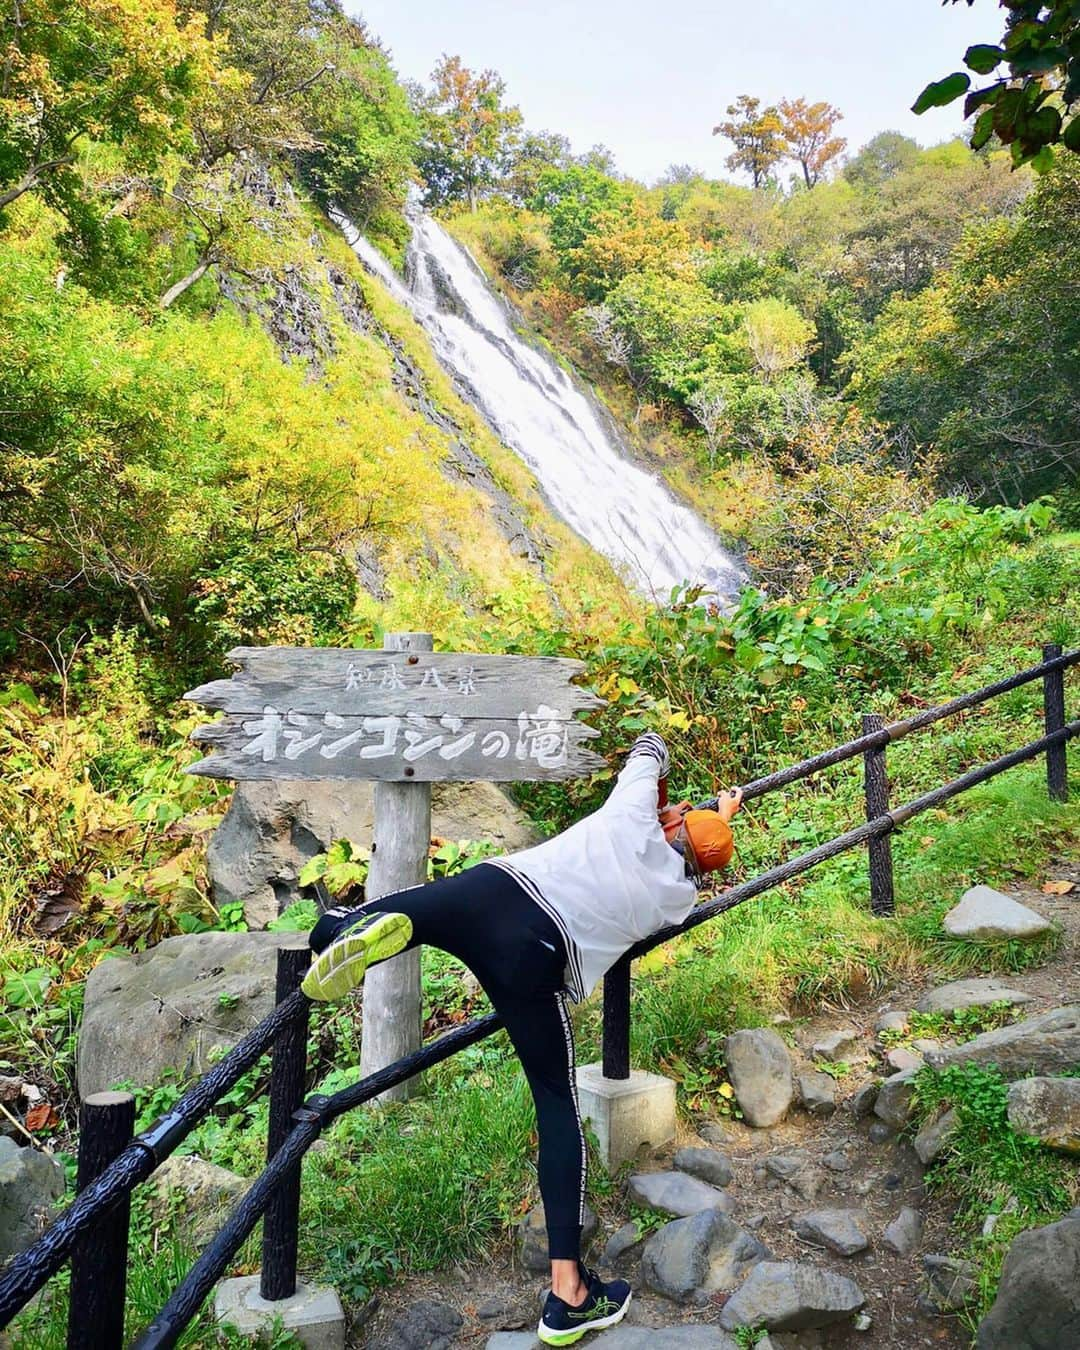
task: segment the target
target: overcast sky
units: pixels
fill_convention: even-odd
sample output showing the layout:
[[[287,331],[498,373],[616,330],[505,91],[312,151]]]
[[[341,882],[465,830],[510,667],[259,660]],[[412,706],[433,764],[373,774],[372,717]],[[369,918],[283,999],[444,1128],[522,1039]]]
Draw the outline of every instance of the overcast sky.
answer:
[[[993,0],[943,5],[937,0],[705,0],[384,0],[345,0],[351,13],[359,14],[389,50],[400,76],[425,81],[442,53],[459,54],[470,69],[495,68],[506,81],[508,100],[521,108],[527,127],[564,132],[579,152],[601,142],[614,151],[619,170],[650,182],[673,163],[690,163],[711,176],[727,176],[723,161],[731,146],[710,132],[738,93],[751,93],[770,103],[786,96],[830,101],[845,114],[839,129],[855,150],[880,130],[897,129],[928,145],[955,135],[961,125],[958,105],[916,118],[908,109],[926,83],[961,67],[963,51],[974,41],[995,42],[1002,33],[1002,13]]]

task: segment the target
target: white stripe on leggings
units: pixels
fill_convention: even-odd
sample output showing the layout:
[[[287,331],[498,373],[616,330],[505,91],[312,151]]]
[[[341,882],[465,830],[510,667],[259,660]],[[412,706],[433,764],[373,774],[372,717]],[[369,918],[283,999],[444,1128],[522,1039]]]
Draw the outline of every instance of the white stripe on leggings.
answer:
[[[559,991],[555,996],[556,1002],[563,1028],[567,1052],[570,1091],[579,1133],[580,1153],[579,1224],[583,1226],[585,1222],[586,1188],[587,1180],[587,1146],[580,1111],[576,1079],[576,1061],[572,1028],[567,1010],[567,995],[565,991]]]

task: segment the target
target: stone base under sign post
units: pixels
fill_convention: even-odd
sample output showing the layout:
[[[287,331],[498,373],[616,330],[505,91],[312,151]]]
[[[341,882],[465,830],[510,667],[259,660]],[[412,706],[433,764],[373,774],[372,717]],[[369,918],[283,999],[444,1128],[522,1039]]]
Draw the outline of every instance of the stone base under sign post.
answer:
[[[308,1350],[346,1350],[345,1317],[336,1291],[329,1287],[318,1287],[298,1284],[296,1292],[291,1298],[272,1301],[263,1300],[259,1292],[260,1275],[256,1274],[224,1280],[215,1290],[215,1317],[218,1322],[232,1325],[240,1333],[253,1339],[268,1330],[275,1318]]]
[[[597,1139],[599,1157],[608,1171],[614,1171],[624,1162],[634,1159],[643,1144],[655,1149],[673,1141],[676,1131],[676,1085],[673,1079],[634,1069],[626,1079],[604,1078],[601,1063],[580,1066],[576,1072],[580,1114],[590,1125]]]

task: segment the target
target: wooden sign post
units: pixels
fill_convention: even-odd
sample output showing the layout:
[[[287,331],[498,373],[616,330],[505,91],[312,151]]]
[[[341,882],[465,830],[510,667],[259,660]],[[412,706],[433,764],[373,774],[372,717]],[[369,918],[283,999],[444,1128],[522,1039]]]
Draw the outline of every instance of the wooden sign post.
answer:
[[[382,651],[346,649],[238,648],[228,656],[240,669],[231,679],[215,680],[184,695],[188,700],[226,713],[220,722],[197,728],[191,738],[217,751],[186,770],[190,773],[221,778],[303,780],[338,778],[375,780],[372,856],[365,895],[373,899],[425,881],[431,833],[431,782],[447,780],[521,781],[570,778],[590,774],[604,763],[585,743],[599,733],[578,720],[578,713],[603,706],[604,700],[569,681],[584,671],[583,662],[560,658],[433,653],[430,633],[387,633]],[[365,1077],[420,1047],[420,953],[412,951],[374,968],[365,980],[361,1072]],[[407,1085],[384,1096],[406,1096]]]

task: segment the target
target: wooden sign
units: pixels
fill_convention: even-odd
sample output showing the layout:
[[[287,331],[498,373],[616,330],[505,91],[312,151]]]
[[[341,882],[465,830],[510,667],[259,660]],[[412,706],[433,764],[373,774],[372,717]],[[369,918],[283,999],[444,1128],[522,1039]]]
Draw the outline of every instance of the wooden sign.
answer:
[[[600,734],[577,719],[577,714],[605,703],[590,691],[569,682],[586,668],[582,662],[560,658],[351,649],[266,647],[234,649],[228,658],[241,668],[232,678],[210,682],[184,695],[187,700],[226,712],[222,721],[196,729],[191,738],[217,751],[186,770],[190,773],[229,779],[366,779],[421,782],[445,780],[511,781],[572,778],[594,772],[604,761],[584,743]]]

